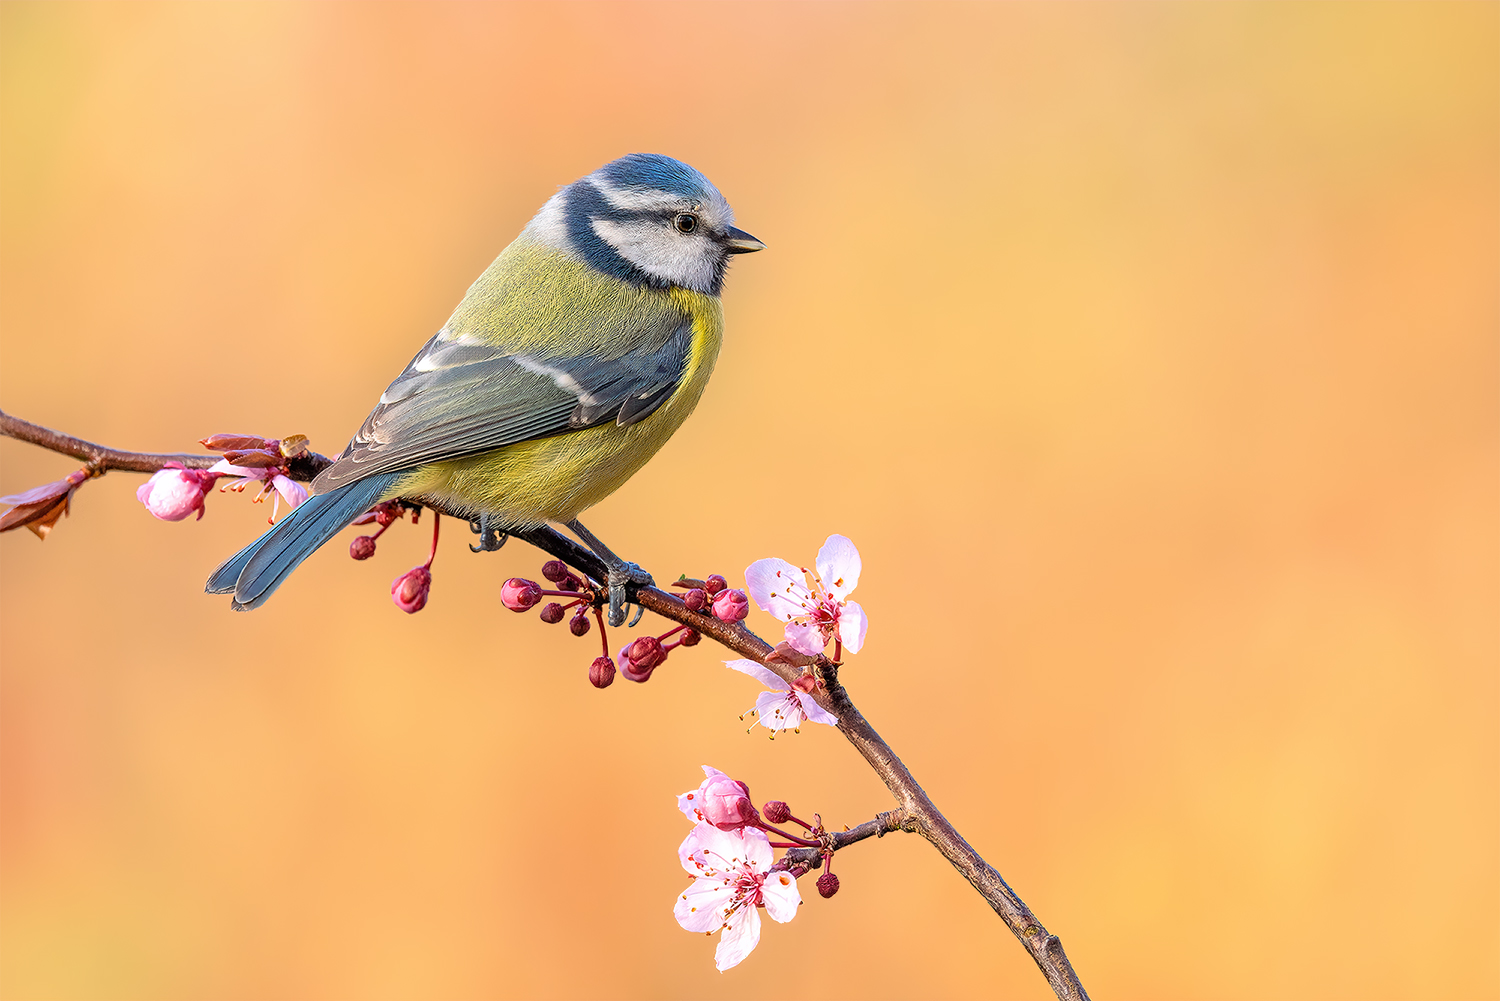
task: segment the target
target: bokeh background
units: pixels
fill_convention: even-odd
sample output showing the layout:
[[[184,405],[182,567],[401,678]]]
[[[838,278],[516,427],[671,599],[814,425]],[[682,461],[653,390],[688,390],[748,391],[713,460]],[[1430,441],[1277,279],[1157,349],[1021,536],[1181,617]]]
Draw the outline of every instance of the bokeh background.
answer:
[[[558,186],[629,150],[667,151],[707,172],[770,250],[734,263],[720,368],[697,414],[650,466],[587,521],[659,577],[742,570],[765,554],[807,562],[831,531],[861,546],[870,641],[845,674],[858,702],[960,828],[1059,935],[1095,997],[1476,997],[1500,994],[1500,688],[1497,684],[1497,275],[1500,269],[1500,7],[1494,4],[520,5],[3,4],[0,14],[0,407],[117,447],[180,450],[209,432],[304,433],[334,452],[471,281]],[[201,524],[154,522],[133,499],[140,477],[119,473],[85,487],[51,539],[0,538],[0,991],[13,998],[638,997],[1047,997],[1034,965],[968,886],[919,839],[891,837],[840,856],[841,895],[812,900],[736,971],[715,973],[712,944],[671,919],[684,822],[672,803],[707,761],[834,823],[859,823],[891,801],[839,735],[816,727],[770,742],[738,720],[758,689],[707,646],[675,655],[647,686],[588,687],[595,642],[502,610],[498,584],[541,563],[524,545],[473,557],[450,522],[429,608],[407,617],[389,603],[389,581],[425,556],[427,530],[393,529],[367,564],[330,545],[254,616],[199,593],[208,571],[265,526],[265,509],[215,495]],[[57,479],[77,463],[6,440],[0,492]]]

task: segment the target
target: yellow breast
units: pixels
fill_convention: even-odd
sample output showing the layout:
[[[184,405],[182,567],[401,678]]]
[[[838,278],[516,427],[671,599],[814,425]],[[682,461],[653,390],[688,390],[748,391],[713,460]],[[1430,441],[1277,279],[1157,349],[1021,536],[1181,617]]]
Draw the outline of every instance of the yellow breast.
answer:
[[[670,296],[672,306],[689,314],[693,324],[692,346],[682,381],[672,396],[647,418],[624,428],[611,423],[534,441],[523,442],[488,453],[419,467],[396,482],[387,496],[426,500],[472,518],[484,512],[513,527],[531,527],[547,521],[566,522],[615,491],[657,452],[696,407],[713,369],[721,345],[723,322],[719,299],[677,288],[648,294]]]

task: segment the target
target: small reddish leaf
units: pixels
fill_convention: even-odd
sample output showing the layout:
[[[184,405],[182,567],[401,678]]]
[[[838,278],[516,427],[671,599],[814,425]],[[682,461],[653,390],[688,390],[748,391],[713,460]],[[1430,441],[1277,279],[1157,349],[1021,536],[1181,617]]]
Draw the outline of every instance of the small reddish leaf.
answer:
[[[30,529],[40,538],[45,538],[57,521],[68,512],[71,489],[58,496],[36,503],[18,505],[0,516],[0,533],[24,526]]]
[[[274,440],[267,439],[262,436],[224,433],[212,435],[200,440],[200,444],[214,451],[220,451],[250,449],[264,449],[268,443],[277,444]]]
[[[264,468],[281,465],[282,459],[280,455],[264,449],[245,449],[229,450],[224,453],[224,458],[233,465],[249,468]]]

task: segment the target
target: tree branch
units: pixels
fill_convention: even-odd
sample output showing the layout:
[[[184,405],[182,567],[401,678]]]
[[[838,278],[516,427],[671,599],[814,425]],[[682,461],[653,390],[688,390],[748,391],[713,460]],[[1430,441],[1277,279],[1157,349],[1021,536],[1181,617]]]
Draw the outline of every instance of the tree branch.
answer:
[[[783,649],[773,658],[773,647],[744,626],[689,610],[679,597],[651,586],[633,586],[629,593],[633,602],[666,618],[691,627],[739,655],[761,663],[789,683],[810,665],[824,684],[813,698],[839,719],[838,728],[886,784],[900,807],[848,831],[829,835],[835,849],[898,829],[920,833],[970,882],[1032,956],[1057,997],[1066,1001],[1087,1001],[1088,996],[1066,956],[1059,938],[1051,934],[994,868],[977,853],[940,812],[903,763],[857,709],[838,677],[838,665],[823,656],[808,658]],[[60,433],[0,412],[0,434],[83,460],[96,475],[112,469],[152,473],[172,461],[197,470],[211,466],[221,458],[214,455],[139,453],[112,449]],[[508,533],[602,582],[608,570],[595,554],[548,526]],[[311,452],[298,456],[292,469],[294,478],[310,480],[332,460]],[[816,849],[789,849],[788,856],[801,852],[817,853]],[[440,513],[455,515],[441,506],[426,504]]]
[[[220,455],[188,453],[153,453],[133,452],[106,447],[35,424],[0,411],[0,435],[35,444],[45,449],[82,460],[93,476],[101,475],[111,470],[147,473],[156,473],[169,462],[176,462],[188,469],[206,469],[223,459]],[[288,469],[293,479],[309,482],[333,461],[325,456],[309,451],[288,460]]]

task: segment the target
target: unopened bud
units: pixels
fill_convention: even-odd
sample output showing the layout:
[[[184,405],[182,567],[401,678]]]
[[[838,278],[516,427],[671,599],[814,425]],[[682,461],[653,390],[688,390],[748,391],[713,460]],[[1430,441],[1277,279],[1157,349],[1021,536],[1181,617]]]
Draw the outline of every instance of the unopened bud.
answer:
[[[692,588],[683,595],[683,600],[685,605],[689,610],[696,611],[703,609],[708,602],[707,594],[705,590],[700,588]]]
[[[352,559],[359,560],[364,560],[373,556],[376,550],[376,540],[371,536],[358,536],[351,542],[349,551]]]
[[[515,612],[524,612],[535,606],[542,598],[541,589],[535,582],[521,578],[511,578],[504,582],[501,589],[501,599],[504,606]]]
[[[648,679],[652,671],[666,659],[667,654],[658,638],[653,636],[643,636],[625,646],[620,653],[619,666],[622,672],[628,680],[643,682]]]
[[[726,589],[721,591],[714,597],[712,606],[714,616],[724,621],[732,623],[739,622],[747,616],[749,604],[748,598],[743,590],[735,589]]]
[[[839,878],[831,872],[823,872],[816,881],[816,887],[819,894],[825,898],[830,898],[839,891]]]
[[[556,602],[551,602],[542,607],[540,614],[540,618],[545,622],[549,624],[556,624],[562,620],[564,613],[562,606]]]
[[[634,641],[629,648],[630,656],[633,662],[642,667],[655,668],[665,661],[667,654],[659,639],[653,636],[643,636]]]
[[[616,672],[616,668],[612,660],[607,657],[601,656],[594,659],[590,667],[589,674],[590,683],[597,688],[606,688],[613,682]]]
[[[769,801],[763,805],[763,813],[766,820],[774,824],[781,824],[790,820],[791,814],[788,804],[783,801]]]
[[[395,580],[392,585],[392,598],[397,607],[406,612],[413,613],[421,610],[427,602],[432,580],[430,570],[425,566],[418,566]]]
[[[722,575],[714,574],[708,577],[705,582],[705,590],[710,595],[716,595],[728,586],[727,581]]]
[[[561,560],[550,560],[543,564],[541,572],[544,578],[555,583],[561,583],[570,575],[570,571]]]
[[[579,605],[575,613],[570,620],[569,629],[576,638],[588,634],[591,624],[587,616],[589,605]]]
[[[681,646],[695,646],[700,642],[701,636],[697,630],[690,628],[686,628],[681,635],[679,641]]]

